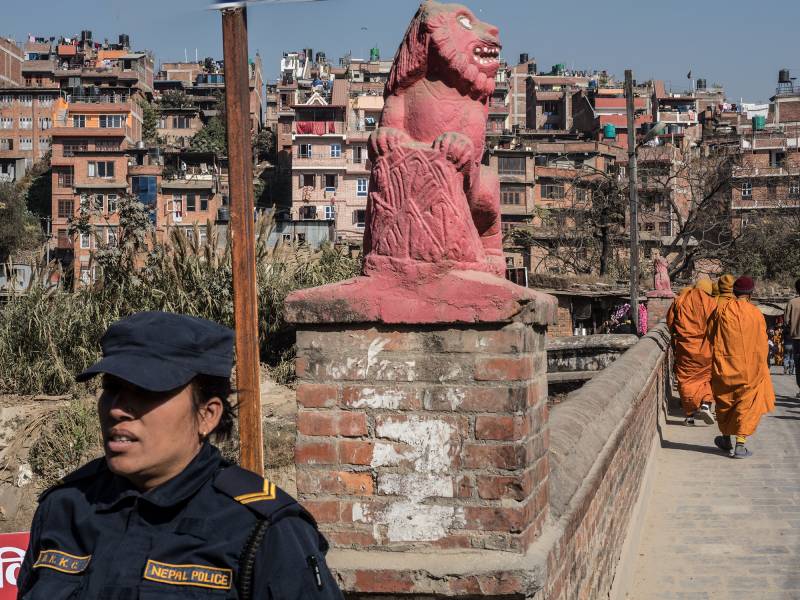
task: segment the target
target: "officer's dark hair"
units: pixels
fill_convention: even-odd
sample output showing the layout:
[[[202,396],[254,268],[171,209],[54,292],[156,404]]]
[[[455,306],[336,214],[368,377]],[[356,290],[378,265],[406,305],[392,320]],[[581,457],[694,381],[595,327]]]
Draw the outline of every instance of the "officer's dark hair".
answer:
[[[795,289],[798,294],[800,294],[800,279],[797,279],[795,282]]]
[[[200,409],[212,398],[219,398],[222,403],[223,409],[219,424],[209,435],[213,434],[214,438],[218,441],[226,440],[231,437],[233,431],[235,414],[229,398],[233,391],[230,378],[206,375],[196,375],[192,382],[192,395],[195,414],[199,413]]]

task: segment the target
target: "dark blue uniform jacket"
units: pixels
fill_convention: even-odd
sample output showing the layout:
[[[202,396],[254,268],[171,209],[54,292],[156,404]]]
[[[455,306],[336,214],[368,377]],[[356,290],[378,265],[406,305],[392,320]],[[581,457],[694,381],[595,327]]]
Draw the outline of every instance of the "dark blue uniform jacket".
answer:
[[[317,529],[312,517],[293,499],[265,479],[224,461],[216,448],[207,444],[180,475],[145,494],[138,491],[125,480],[110,473],[103,458],[89,463],[43,494],[32,525],[30,545],[18,577],[19,598],[29,600],[91,599],[98,600],[239,599],[243,578],[244,547],[253,546],[252,598],[272,600],[341,600],[341,595],[324,561],[327,543]],[[252,535],[257,525],[266,519],[266,530],[260,540]]]

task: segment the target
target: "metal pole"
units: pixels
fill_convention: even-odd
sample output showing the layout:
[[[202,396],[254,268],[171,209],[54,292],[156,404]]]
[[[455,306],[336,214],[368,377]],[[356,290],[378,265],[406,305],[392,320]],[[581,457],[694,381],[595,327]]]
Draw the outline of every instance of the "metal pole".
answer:
[[[625,91],[627,115],[628,145],[628,156],[630,207],[629,227],[630,231],[630,296],[631,318],[634,328],[634,333],[638,335],[639,329],[639,288],[638,284],[639,272],[638,231],[638,206],[636,141],[634,107],[633,80],[631,70],[625,70]]]
[[[233,274],[234,312],[236,335],[236,357],[240,450],[240,462],[243,467],[259,474],[263,474],[263,443],[259,380],[258,308],[257,304],[252,155],[249,114],[249,75],[246,7],[235,7],[222,10],[229,173],[230,221],[229,233],[231,237]]]

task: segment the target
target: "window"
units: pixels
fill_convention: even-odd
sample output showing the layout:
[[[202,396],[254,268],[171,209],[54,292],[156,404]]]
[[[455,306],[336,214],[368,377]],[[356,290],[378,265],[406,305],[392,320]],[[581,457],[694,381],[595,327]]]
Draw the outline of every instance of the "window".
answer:
[[[19,96],[19,101],[22,106],[32,106],[33,102],[33,97],[30,95],[23,95]]]
[[[68,248],[72,246],[71,241],[67,229],[57,229],[57,244],[59,248]]]
[[[360,209],[353,211],[353,223],[356,227],[361,228],[365,228],[366,210],[364,209]]]
[[[47,117],[39,117],[38,121],[39,127],[42,130],[46,130],[51,128],[52,126],[52,122],[51,118]]]
[[[314,174],[302,174],[300,177],[301,183],[301,187],[315,188],[316,183],[315,180],[316,178]]]
[[[300,158],[312,158],[312,144],[300,144]]]
[[[281,122],[281,133],[285,134],[289,134],[292,130],[292,126],[291,122]]]
[[[86,119],[85,115],[74,115],[73,118],[73,127],[76,128],[85,128],[86,126]]]
[[[502,175],[525,175],[526,171],[525,164],[525,157],[508,157],[502,156],[498,158],[498,172]]]
[[[88,164],[88,177],[113,178],[114,176],[114,162],[110,161],[90,161]]]
[[[172,197],[172,215],[173,221],[178,222],[182,221],[183,213],[183,203],[181,195],[178,193],[174,193]]]
[[[741,193],[742,197],[752,197],[752,182],[748,181],[741,182]]]
[[[525,195],[525,191],[524,187],[508,186],[501,186],[501,203],[505,205],[520,205],[523,203],[523,199]]]
[[[13,129],[13,118],[11,117],[4,117],[0,118],[0,129]]]
[[[99,120],[100,128],[123,128],[123,115],[100,115]]]
[[[91,238],[90,234],[86,233],[80,233],[80,249],[89,249],[91,246]]]
[[[190,117],[184,116],[173,116],[172,121],[172,128],[177,129],[190,129]]]
[[[337,185],[337,174],[324,174],[325,188],[325,192],[335,192]]]
[[[312,220],[316,219],[316,210],[317,210],[315,206],[301,206],[299,209],[300,220]]]
[[[5,94],[4,95],[0,95],[0,105],[9,105],[11,104],[13,100],[12,96]]]
[[[156,176],[133,176],[131,179],[131,185],[132,193],[143,205],[151,207],[155,206],[157,197]]]
[[[88,142],[85,140],[70,140],[72,141],[65,142],[63,146],[63,155],[66,157],[70,157],[75,156],[76,153],[80,152],[84,152],[88,151]]]
[[[32,150],[33,148],[33,142],[32,138],[20,138],[19,143],[20,141],[19,149],[22,150]]]
[[[205,192],[201,192],[200,195],[200,211],[208,211],[209,207],[209,194]]]
[[[324,216],[325,220],[335,220],[335,207],[329,205],[324,207]]]
[[[777,195],[777,183],[773,181],[767,181],[767,194],[769,199],[775,199]]]
[[[73,186],[74,176],[73,167],[64,167],[57,170],[57,179],[58,187],[63,188],[70,188]]]
[[[82,265],[80,269],[80,279],[83,284],[87,285],[92,283],[94,274],[92,268],[87,265]]]
[[[796,198],[800,197],[800,180],[796,179],[792,179],[789,184],[789,197]]]
[[[20,129],[32,129],[32,118],[30,117],[20,117],[19,121],[19,125]]]
[[[668,222],[659,222],[659,232],[662,237],[667,237],[671,235],[671,223],[667,221]]]
[[[38,102],[40,107],[51,107],[55,99],[51,96],[42,96],[44,97],[39,97]]]
[[[58,210],[57,214],[59,219],[68,219],[72,217],[74,213],[74,201],[70,199],[59,199],[58,202]]]
[[[106,241],[108,246],[112,247],[116,247],[118,244],[118,234],[116,226],[110,226],[106,228]]]
[[[591,195],[588,189],[581,187],[575,187],[575,195],[576,201],[580,203],[584,203],[590,200]]]
[[[542,104],[542,110],[545,115],[559,115],[559,101],[544,101]]]
[[[337,143],[335,143],[330,145],[330,157],[333,158],[340,158],[341,156],[342,149],[341,144]]]
[[[0,138],[0,150],[13,150],[14,144],[13,145],[13,140],[9,138]]]
[[[50,138],[44,137],[40,137],[39,140],[39,147],[41,151],[45,151],[49,149],[50,147]]]
[[[93,203],[92,208],[99,212],[103,212],[104,208],[104,202],[105,198],[103,194],[95,194],[93,197]]]
[[[357,181],[357,196],[363,197],[367,196],[368,192],[368,180],[365,178],[358,178]]]
[[[116,213],[118,208],[118,198],[117,194],[108,194],[106,198],[107,200],[107,212],[110,214]]]
[[[353,164],[360,164],[364,162],[366,155],[366,151],[365,147],[361,146],[354,146],[353,149]]]
[[[164,129],[168,126],[166,124],[167,120],[165,116],[160,116],[158,120],[158,126],[156,126],[160,129]]]
[[[186,208],[187,212],[195,212],[197,207],[196,204],[196,194],[193,192],[187,192],[186,203]]]
[[[119,142],[111,140],[97,140],[95,143],[95,150],[99,152],[111,152],[118,151],[120,148]]]
[[[549,199],[563,199],[565,195],[564,183],[548,183],[546,184],[542,184],[542,198]]]

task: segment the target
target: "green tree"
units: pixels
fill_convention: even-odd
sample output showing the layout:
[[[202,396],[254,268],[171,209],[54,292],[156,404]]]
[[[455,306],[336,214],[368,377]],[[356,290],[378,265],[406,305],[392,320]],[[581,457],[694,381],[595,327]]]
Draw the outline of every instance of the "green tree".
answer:
[[[744,228],[732,247],[727,258],[723,263],[726,269],[736,274],[745,274],[785,285],[792,286],[800,271],[800,215],[796,211],[777,217],[767,217],[751,223]]]
[[[160,113],[159,109],[150,102],[145,100],[139,101],[143,111],[142,139],[148,144],[154,145],[159,143],[158,128]]]
[[[276,146],[275,135],[270,129],[263,129],[254,136],[253,145],[259,160],[271,160]]]
[[[196,105],[183,90],[167,90],[162,95],[159,104],[161,108],[192,108]]]
[[[211,118],[201,130],[193,136],[190,145],[192,150],[207,152],[212,152],[219,156],[227,156],[227,141],[226,114],[224,97],[219,95],[215,107],[217,114]]]
[[[34,164],[27,174],[22,184],[25,191],[26,205],[28,210],[34,215],[41,219],[44,219],[51,216],[52,212],[52,169],[50,163],[50,154],[47,154],[43,159]]]
[[[26,207],[25,189],[23,185],[8,183],[0,183],[0,261],[6,261],[18,251],[33,250],[45,240],[37,218]]]

